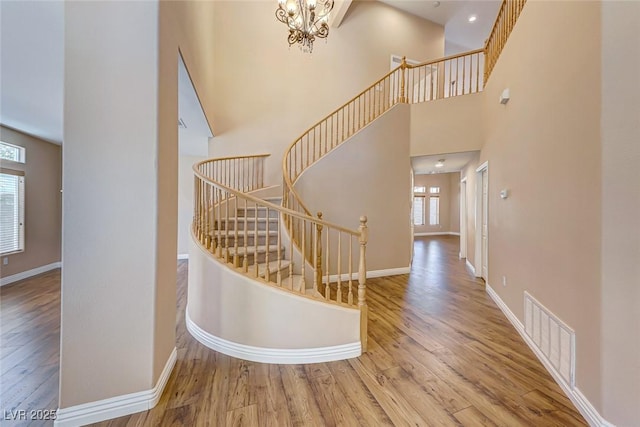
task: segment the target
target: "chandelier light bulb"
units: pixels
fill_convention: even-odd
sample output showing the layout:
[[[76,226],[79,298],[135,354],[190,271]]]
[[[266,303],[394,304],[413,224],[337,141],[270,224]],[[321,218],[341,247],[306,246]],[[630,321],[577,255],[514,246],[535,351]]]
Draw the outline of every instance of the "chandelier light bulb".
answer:
[[[306,52],[312,52],[313,48],[313,44],[316,38],[326,38],[329,33],[329,27],[328,22],[330,13],[334,6],[334,0],[278,0],[278,7],[276,11],[276,18],[287,26],[289,31],[288,40],[289,46],[295,44],[299,44],[302,50]]]

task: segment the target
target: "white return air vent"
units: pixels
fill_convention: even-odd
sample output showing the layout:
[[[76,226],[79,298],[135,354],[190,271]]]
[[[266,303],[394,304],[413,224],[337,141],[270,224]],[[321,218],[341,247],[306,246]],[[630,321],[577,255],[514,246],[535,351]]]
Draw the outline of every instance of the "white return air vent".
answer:
[[[573,391],[575,384],[575,332],[526,291],[524,295],[525,313],[525,331],[547,360],[566,383]]]

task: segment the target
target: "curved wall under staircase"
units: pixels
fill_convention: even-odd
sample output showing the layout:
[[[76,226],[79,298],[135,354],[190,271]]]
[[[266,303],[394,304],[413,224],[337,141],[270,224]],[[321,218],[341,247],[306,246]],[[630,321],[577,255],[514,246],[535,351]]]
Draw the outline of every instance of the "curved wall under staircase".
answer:
[[[293,294],[246,276],[240,271],[213,258],[191,234],[189,253],[189,295],[186,313],[186,322],[189,332],[204,345],[228,355],[248,360],[267,363],[314,363],[358,357],[361,353],[360,332],[360,313],[358,309],[345,307]]]

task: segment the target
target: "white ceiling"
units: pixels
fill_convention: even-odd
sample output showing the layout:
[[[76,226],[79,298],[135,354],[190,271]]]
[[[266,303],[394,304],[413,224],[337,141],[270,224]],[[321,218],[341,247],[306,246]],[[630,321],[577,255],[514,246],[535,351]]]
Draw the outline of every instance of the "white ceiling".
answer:
[[[501,4],[501,0],[441,0],[437,2],[429,0],[378,0],[384,3],[396,8],[437,23],[445,27],[445,38],[447,46],[445,54],[448,55],[483,47],[485,40],[491,30]],[[469,23],[468,18],[474,14],[477,18],[475,22]],[[434,3],[439,3],[439,7],[434,7]]]
[[[411,163],[415,174],[449,173],[461,171],[467,164],[477,153],[475,150],[470,152],[453,153],[425,156],[417,156],[411,158]],[[444,166],[440,168],[436,168],[435,165],[440,159],[444,160]]]
[[[4,125],[61,145],[63,136],[63,93],[64,71],[64,3],[60,1],[0,1],[0,122]]]

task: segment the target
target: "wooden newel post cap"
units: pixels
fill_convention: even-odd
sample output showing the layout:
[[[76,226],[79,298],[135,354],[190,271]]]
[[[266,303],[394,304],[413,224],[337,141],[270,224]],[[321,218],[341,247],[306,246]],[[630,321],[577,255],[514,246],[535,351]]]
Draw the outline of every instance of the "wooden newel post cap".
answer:
[[[360,236],[359,240],[361,245],[363,245],[367,243],[368,239],[368,228],[366,224],[367,224],[367,217],[365,216],[361,216],[360,219],[360,224],[359,228]]]
[[[317,217],[320,219],[322,219],[323,213],[321,212],[317,212]]]

